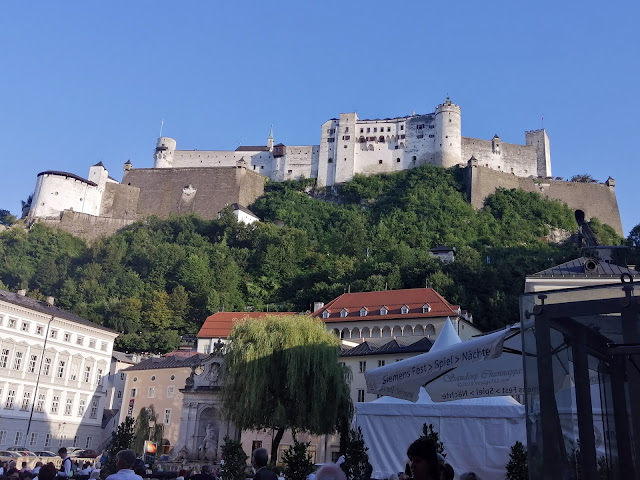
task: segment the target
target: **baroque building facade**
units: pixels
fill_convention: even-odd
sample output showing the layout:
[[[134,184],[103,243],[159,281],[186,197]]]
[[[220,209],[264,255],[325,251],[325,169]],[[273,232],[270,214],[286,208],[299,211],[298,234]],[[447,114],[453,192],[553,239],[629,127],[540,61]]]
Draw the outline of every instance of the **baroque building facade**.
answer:
[[[0,290],[0,450],[11,446],[25,447],[31,450],[56,450],[61,446],[97,449],[103,442],[103,411],[107,407],[108,387],[106,380],[111,365],[113,344],[118,333],[53,306],[53,297],[45,302],[26,297],[24,290],[17,293]]]

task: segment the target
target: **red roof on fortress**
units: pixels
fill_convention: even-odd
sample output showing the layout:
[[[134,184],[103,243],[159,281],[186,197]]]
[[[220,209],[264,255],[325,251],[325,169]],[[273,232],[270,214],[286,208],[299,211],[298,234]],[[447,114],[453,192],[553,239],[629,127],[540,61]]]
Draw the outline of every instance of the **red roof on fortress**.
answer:
[[[48,175],[53,175],[62,176],[74,179],[87,184],[91,186],[97,186],[97,184],[93,182],[68,172],[58,171],[44,171],[37,174],[37,176]]]
[[[269,147],[265,146],[238,146],[235,151],[269,151]]]
[[[206,319],[197,335],[198,338],[227,338],[235,324],[246,319],[253,319],[262,318],[268,315],[295,315],[295,312],[218,312],[206,318]]]
[[[416,318],[455,316],[461,313],[460,306],[452,305],[432,288],[419,288],[417,289],[408,289],[368,292],[346,293],[338,297],[322,308],[313,313],[313,317],[321,317],[325,323],[342,322],[399,318],[411,319]],[[366,317],[359,314],[362,308],[367,309]],[[380,314],[383,308],[387,310],[387,315]],[[341,316],[343,310],[347,311],[345,316]],[[329,316],[323,316],[324,311],[328,312]],[[404,306],[407,313],[402,313]]]

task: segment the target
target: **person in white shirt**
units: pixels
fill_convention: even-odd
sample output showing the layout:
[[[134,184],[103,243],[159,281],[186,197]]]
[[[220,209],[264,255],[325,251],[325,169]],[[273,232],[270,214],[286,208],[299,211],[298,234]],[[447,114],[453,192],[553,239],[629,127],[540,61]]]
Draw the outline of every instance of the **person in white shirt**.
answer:
[[[132,450],[128,449],[119,451],[116,456],[116,464],[117,472],[107,477],[106,480],[142,480],[141,476],[136,474],[132,469],[136,459],[136,453]]]

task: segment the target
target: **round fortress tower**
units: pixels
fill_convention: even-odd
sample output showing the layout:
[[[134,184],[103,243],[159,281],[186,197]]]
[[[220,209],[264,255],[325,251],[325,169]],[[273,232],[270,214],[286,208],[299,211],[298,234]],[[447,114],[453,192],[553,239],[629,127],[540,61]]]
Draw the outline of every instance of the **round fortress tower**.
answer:
[[[435,147],[437,164],[446,168],[457,165],[462,162],[461,141],[461,111],[459,106],[455,104],[447,97],[444,103],[437,106],[435,111],[436,131],[436,138]]]
[[[154,157],[155,163],[153,168],[172,168],[173,166],[174,155],[177,144],[175,140],[169,137],[159,137],[157,141]]]

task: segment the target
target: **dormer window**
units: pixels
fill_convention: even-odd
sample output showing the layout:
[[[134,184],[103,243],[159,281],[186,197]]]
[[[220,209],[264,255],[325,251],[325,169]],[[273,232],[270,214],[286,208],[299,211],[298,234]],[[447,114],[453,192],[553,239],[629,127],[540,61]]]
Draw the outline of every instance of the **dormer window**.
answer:
[[[328,310],[324,310],[322,314],[322,318],[325,319],[329,318],[330,314]]]
[[[380,315],[382,315],[383,316],[388,314],[388,309],[384,306],[382,307],[381,307],[380,311]]]
[[[340,313],[340,317],[344,318],[345,316],[346,318],[348,314],[348,310],[345,308],[343,308]]]
[[[403,305],[401,308],[401,314],[408,314],[409,312],[409,307],[407,305]]]
[[[429,313],[431,310],[431,306],[427,303],[423,305],[422,309],[422,313]]]
[[[365,307],[361,308],[360,312],[360,316],[362,317],[367,316],[368,312],[368,311]]]

